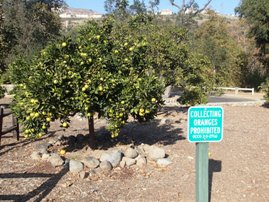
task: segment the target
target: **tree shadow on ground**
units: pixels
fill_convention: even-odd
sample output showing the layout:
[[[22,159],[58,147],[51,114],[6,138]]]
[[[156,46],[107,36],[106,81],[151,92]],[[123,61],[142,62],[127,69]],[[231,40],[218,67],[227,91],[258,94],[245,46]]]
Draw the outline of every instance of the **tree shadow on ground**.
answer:
[[[96,141],[97,148],[103,149],[107,149],[113,147],[117,144],[134,144],[132,145],[147,144],[152,145],[157,143],[165,145],[171,145],[176,143],[177,141],[187,139],[183,135],[183,130],[180,128],[174,127],[172,123],[169,122],[172,120],[167,119],[165,123],[161,124],[162,120],[154,120],[150,122],[146,123],[131,122],[125,125],[122,129],[119,136],[116,138],[111,138],[109,131],[106,130],[104,126],[96,130],[96,135],[97,143]]]
[[[146,144],[152,145],[157,143],[165,145],[170,145],[174,144],[178,141],[187,139],[183,136],[183,132],[182,128],[177,128],[173,127],[171,123],[167,123],[160,126],[160,120],[155,120],[150,122],[146,123],[131,122],[125,125],[121,130],[119,136],[115,138],[111,138],[111,134],[104,126],[100,128],[95,131],[96,142],[95,145],[96,145],[94,149],[108,149],[118,144],[126,145],[131,144],[133,145]],[[70,152],[72,151],[84,149],[86,147],[88,147],[88,134],[83,138],[81,134],[76,137],[72,136],[67,137],[67,145],[66,150]]]
[[[23,178],[50,178],[47,180],[38,187],[30,192],[26,194],[18,195],[14,194],[0,195],[0,200],[3,201],[5,200],[19,202],[25,202],[34,199],[33,201],[41,201],[49,194],[64,175],[68,172],[68,168],[64,167],[61,171],[56,174],[36,173],[2,173],[0,174],[0,178],[6,179]]]
[[[138,145],[142,143],[152,145],[157,143],[165,145],[171,145],[175,143],[180,140],[185,140],[186,138],[183,134],[183,130],[180,126],[181,119],[180,115],[184,114],[188,111],[188,107],[167,106],[162,108],[158,113],[158,119],[152,120],[148,122],[144,123],[139,123],[135,121],[132,121],[126,124],[121,130],[119,136],[115,138],[111,138],[111,134],[103,125],[95,130],[96,143],[94,149],[108,149],[118,144],[129,144]],[[89,134],[87,129],[82,129],[87,135],[78,134],[76,137],[74,136],[65,137],[65,142],[67,142],[65,149],[70,152],[75,151],[81,150],[89,147]]]
[[[55,132],[54,130],[53,132],[49,132],[48,135],[41,137],[43,138],[33,139],[28,139],[20,140],[14,143],[4,144],[6,145],[1,145],[0,147],[1,153],[0,151],[0,156],[8,152],[18,148],[21,147],[25,146],[34,142],[38,142],[51,137],[54,136]],[[5,138],[10,138],[9,136],[6,136],[2,137],[2,139]],[[5,150],[6,146],[8,149]],[[21,136],[20,138],[22,138]]]

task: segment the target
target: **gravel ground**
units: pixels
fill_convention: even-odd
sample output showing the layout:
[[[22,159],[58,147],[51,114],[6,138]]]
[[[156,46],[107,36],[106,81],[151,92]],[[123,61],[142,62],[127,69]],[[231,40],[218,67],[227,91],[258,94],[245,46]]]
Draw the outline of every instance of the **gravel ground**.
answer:
[[[188,142],[186,138],[187,126],[187,116],[186,109],[177,107],[165,108],[166,113],[159,114],[154,122],[141,125],[134,123],[124,128],[122,133],[132,138],[125,141],[126,145],[131,143],[136,144],[144,143],[157,145],[163,147],[173,162],[168,168],[158,168],[154,163],[150,163],[145,169],[134,167],[122,169],[118,168],[109,173],[101,174],[94,178],[81,179],[76,175],[69,173],[65,168],[54,168],[48,163],[31,160],[30,155],[38,144],[47,141],[57,135],[66,135],[87,134],[87,121],[73,118],[71,127],[65,131],[61,130],[55,122],[50,129],[50,136],[46,136],[39,140],[33,142],[22,138],[18,143],[9,133],[2,138],[2,145],[0,151],[0,201],[140,201],[181,201],[186,202],[195,200],[195,144]],[[261,106],[224,106],[225,117],[224,122],[224,137],[221,143],[209,143],[210,167],[210,196],[212,202],[232,201],[269,202],[269,109]],[[85,147],[80,150],[70,152],[66,155],[80,155],[91,154],[91,150]],[[100,131],[104,126],[105,120],[96,120],[96,132]],[[119,148],[124,147],[123,143],[110,142],[109,144]],[[168,120],[167,124],[163,124],[164,119]],[[10,124],[8,119],[4,125]]]

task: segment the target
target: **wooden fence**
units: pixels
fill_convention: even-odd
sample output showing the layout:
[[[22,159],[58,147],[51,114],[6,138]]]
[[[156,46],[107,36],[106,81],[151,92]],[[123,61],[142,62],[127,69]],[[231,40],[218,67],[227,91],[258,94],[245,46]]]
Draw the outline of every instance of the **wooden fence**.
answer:
[[[18,141],[19,139],[19,125],[17,120],[8,107],[8,105],[0,105],[0,146],[1,144],[1,137],[6,134],[13,131],[13,136],[17,138]],[[8,116],[12,116],[12,125],[4,130],[3,129],[4,118]]]

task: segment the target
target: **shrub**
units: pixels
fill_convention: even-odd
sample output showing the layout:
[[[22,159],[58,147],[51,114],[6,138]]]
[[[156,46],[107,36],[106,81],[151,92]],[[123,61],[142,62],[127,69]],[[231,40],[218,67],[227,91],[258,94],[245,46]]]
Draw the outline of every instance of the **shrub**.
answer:
[[[206,103],[208,99],[208,94],[212,91],[214,82],[213,83],[214,75],[213,66],[209,59],[202,55],[191,51],[190,46],[190,40],[188,37],[187,30],[183,28],[168,23],[164,24],[154,22],[147,19],[141,21],[145,23],[133,23],[138,21],[136,19],[144,16],[131,17],[133,18],[127,23],[121,23],[120,27],[125,29],[132,33],[137,37],[142,37],[147,39],[148,47],[146,56],[153,69],[158,73],[159,77],[164,79],[166,86],[172,85],[180,87],[182,95],[179,101],[181,104],[192,105]]]
[[[268,79],[262,84],[261,88],[264,93],[265,93],[264,97],[267,103],[269,103],[269,79]]]
[[[180,86],[182,90],[182,94],[178,101],[183,104],[190,105],[195,105],[203,103],[207,103],[209,94],[212,92],[213,88],[213,72],[211,66],[211,64],[207,58],[199,54],[190,54],[188,60],[187,58],[186,63],[182,72],[182,79],[178,82],[178,86]]]
[[[4,97],[5,95],[6,90],[1,86],[0,87],[0,99]]]

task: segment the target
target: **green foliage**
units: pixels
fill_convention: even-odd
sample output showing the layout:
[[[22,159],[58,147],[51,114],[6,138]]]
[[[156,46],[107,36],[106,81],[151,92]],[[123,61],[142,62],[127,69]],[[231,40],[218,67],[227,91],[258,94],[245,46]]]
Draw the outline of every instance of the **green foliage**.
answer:
[[[0,99],[4,97],[6,91],[5,88],[4,89],[1,85],[0,88]]]
[[[156,72],[158,72],[159,77],[164,79],[166,86],[173,85],[180,87],[183,94],[179,101],[183,104],[188,104],[193,105],[207,102],[208,93],[212,90],[213,82],[213,68],[209,60],[200,54],[192,53],[189,47],[190,41],[188,37],[188,32],[186,29],[175,26],[169,23],[165,24],[160,24],[150,20],[142,20],[142,22],[136,23],[141,17],[141,15],[132,18],[132,19],[127,26],[125,22],[121,23],[120,27],[124,27],[136,36],[142,36],[148,40],[149,48],[146,55],[151,65]]]
[[[207,101],[208,93],[212,90],[213,82],[213,67],[209,60],[200,54],[192,53],[189,47],[190,40],[187,36],[187,30],[181,28],[176,26],[166,25],[161,26],[152,24],[146,33],[150,45],[150,49],[147,55],[154,69],[159,73],[159,78],[164,78],[166,86],[171,85],[180,87],[182,91],[182,95],[178,102],[185,104],[194,105],[208,102]]]
[[[255,56],[255,52],[252,51],[256,49],[255,48],[254,46],[253,48],[248,50],[250,52],[246,52],[244,53],[240,56],[241,58],[242,63],[240,71],[241,75],[241,82],[240,80],[241,86],[246,87],[252,88],[253,87],[257,90],[259,90],[260,85],[265,81],[266,77],[266,70],[264,66],[257,58],[257,56]]]
[[[241,62],[239,63],[240,65],[240,74],[237,74],[241,76],[236,79],[240,82],[240,86],[244,87],[253,88],[253,87],[257,90],[258,90],[261,83],[265,81],[266,74],[266,70],[265,65],[263,65],[259,58],[259,50],[256,46],[254,38],[249,38],[247,33],[249,28],[249,26],[246,21],[245,19],[235,19],[231,20],[228,20],[227,24],[228,24],[229,35],[236,41],[237,45],[240,50],[241,54],[239,56]]]
[[[188,40],[186,30],[172,25],[160,25],[150,21],[151,20],[144,20],[144,24],[141,23],[141,21],[137,23],[137,19],[140,19],[141,16],[135,16],[127,25],[123,23],[119,26],[124,27],[134,34],[138,37],[142,37],[147,38],[148,43],[149,47],[146,55],[153,69],[155,69],[158,73],[159,77],[164,79],[166,86],[173,84],[179,83],[182,77],[182,69],[184,68],[185,62],[189,58]]]
[[[23,82],[19,85],[15,91],[15,100],[13,106],[13,110],[21,122],[24,126],[26,137],[40,137],[46,130],[49,126],[50,122],[60,118],[63,127],[68,127],[69,123],[69,117],[79,112],[83,117],[90,117],[97,113],[99,117],[103,117],[109,120],[109,124],[108,128],[112,133],[112,137],[116,137],[120,129],[126,122],[129,114],[139,121],[147,121],[153,118],[162,102],[163,85],[155,72],[148,63],[146,55],[148,47],[147,39],[141,38],[137,38],[119,27],[114,28],[113,21],[107,20],[101,25],[91,22],[81,29],[79,34],[74,39],[68,38],[58,43],[52,44],[45,48],[37,58],[33,59],[29,67],[31,75],[22,79]]]
[[[2,14],[5,18],[1,18],[0,35],[0,71],[3,72],[5,71],[9,63],[14,60],[18,54],[21,55],[27,56],[31,55],[46,45],[48,41],[54,39],[59,36],[61,23],[59,17],[54,11],[64,5],[62,0],[45,1],[35,0],[26,1],[16,0],[2,0],[2,5],[0,8],[0,15]]]
[[[245,18],[249,24],[250,26],[249,32],[249,36],[255,38],[256,44],[259,49],[260,56],[260,60],[266,70],[267,77],[269,77],[269,1],[267,0],[242,0],[239,7],[236,8],[236,12],[240,14],[240,16]]]
[[[13,84],[19,84],[23,83],[30,77],[32,73],[31,71],[30,58],[26,58],[23,56],[17,56],[16,60],[10,64],[5,76],[6,77],[8,77],[9,81]]]
[[[240,14],[240,16],[246,18],[246,19],[250,25],[250,33],[249,31],[250,36],[255,37],[256,42],[257,44],[261,49],[262,53],[265,53],[266,47],[269,43],[269,1],[267,0],[242,0],[239,7],[236,8],[236,12]]]
[[[237,43],[230,35],[227,27],[227,23],[224,18],[220,17],[214,13],[211,13],[209,20],[204,23],[196,30],[195,35],[195,40],[193,44],[194,49],[207,56],[214,66],[214,70],[215,72],[214,77],[216,86],[229,86],[240,85],[240,70],[242,63],[242,57],[243,52],[240,48]]]
[[[212,65],[208,59],[202,55],[198,54],[190,54],[189,58],[186,61],[186,63],[184,68],[182,72],[182,78],[178,84],[181,88],[183,93],[179,99],[179,102],[183,104],[191,105],[195,105],[203,103],[207,103],[208,99],[208,96],[213,89],[213,81],[214,83],[213,76]]]
[[[261,88],[264,93],[265,93],[264,97],[268,104],[269,102],[269,79],[268,79],[262,84]]]

